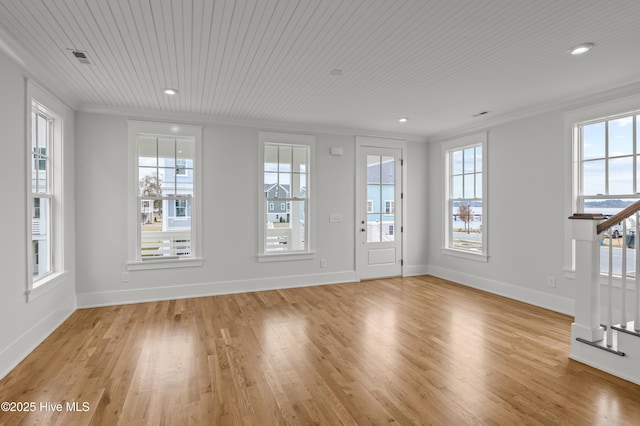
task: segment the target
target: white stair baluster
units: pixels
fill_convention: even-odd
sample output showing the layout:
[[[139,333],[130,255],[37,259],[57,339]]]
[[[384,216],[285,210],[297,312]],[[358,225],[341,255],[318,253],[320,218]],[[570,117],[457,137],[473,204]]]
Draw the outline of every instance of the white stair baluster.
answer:
[[[621,327],[626,328],[627,321],[626,304],[627,280],[627,229],[626,220],[623,221],[622,234],[623,241],[622,244],[622,257],[621,288],[621,321],[620,323]]]
[[[608,271],[607,300],[607,329],[605,335],[605,342],[607,347],[612,347],[613,345],[612,333],[613,317],[612,313],[613,307],[612,291],[613,283],[613,237],[613,233],[611,229],[609,229],[609,234]]]

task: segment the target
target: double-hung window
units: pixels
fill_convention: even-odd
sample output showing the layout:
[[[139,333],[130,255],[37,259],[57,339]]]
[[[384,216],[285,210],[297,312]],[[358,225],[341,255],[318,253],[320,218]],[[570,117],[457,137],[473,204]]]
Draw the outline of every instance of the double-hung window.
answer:
[[[35,283],[42,278],[53,271],[52,259],[52,223],[51,219],[53,199],[52,176],[52,140],[53,120],[38,103],[34,102],[32,106],[31,115],[31,198],[32,205],[31,226],[31,232],[33,279]]]
[[[486,190],[486,132],[446,143],[443,147],[444,151],[446,176],[446,223],[445,254],[455,254],[483,260],[487,260],[487,235],[486,231],[487,215],[487,207],[485,198]]]
[[[623,114],[577,123],[574,128],[577,139],[578,166],[577,211],[587,213],[601,213],[608,217],[613,215],[640,199],[640,147],[638,143],[640,112],[636,111]],[[630,257],[635,255],[634,245],[636,215],[617,225],[608,231],[615,240],[613,244],[615,251],[624,244],[630,247],[627,252]],[[621,262],[618,256],[613,256],[613,275],[621,275]],[[603,246],[601,257],[606,258],[609,248]],[[609,263],[603,260],[604,265]]]
[[[259,260],[278,260],[300,258],[312,254],[311,215],[312,157],[314,138],[310,136],[260,132],[261,155],[260,166],[262,170],[259,188],[260,235]]]
[[[136,237],[130,241],[129,261],[128,265],[129,269],[146,269],[158,267],[187,266],[200,265],[197,232],[200,219],[199,210],[200,203],[198,162],[200,147],[201,127],[170,125],[130,121],[129,128],[130,149],[133,158],[132,165],[131,200],[130,229]]]
[[[27,286],[27,294],[29,299],[36,297],[44,291],[45,285],[60,282],[59,278],[64,274],[64,211],[63,197],[64,167],[63,163],[64,127],[67,110],[65,106],[52,96],[29,80],[27,86],[27,99],[30,106],[27,119],[28,183],[28,195],[27,199],[29,244],[28,259],[30,274]]]

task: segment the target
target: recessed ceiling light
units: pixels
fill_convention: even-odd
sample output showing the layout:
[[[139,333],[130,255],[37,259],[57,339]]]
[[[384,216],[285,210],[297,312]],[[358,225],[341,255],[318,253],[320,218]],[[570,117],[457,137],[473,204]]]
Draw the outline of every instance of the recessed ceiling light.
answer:
[[[406,117],[400,117],[402,118],[398,118],[397,121],[401,123],[404,123],[408,122],[408,118]]]
[[[169,88],[165,88],[164,90],[163,88],[163,93],[164,93],[168,95],[174,95],[178,93],[178,91],[177,89]]]
[[[595,46],[594,43],[582,43],[571,48],[568,52],[572,55],[581,55],[586,53],[590,50]]]

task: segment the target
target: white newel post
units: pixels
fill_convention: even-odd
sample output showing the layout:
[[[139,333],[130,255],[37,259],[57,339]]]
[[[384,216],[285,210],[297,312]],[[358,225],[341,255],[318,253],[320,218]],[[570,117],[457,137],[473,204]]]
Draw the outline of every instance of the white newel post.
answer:
[[[603,330],[600,319],[600,249],[599,238],[596,228],[603,218],[601,215],[575,215],[570,217],[572,225],[572,237],[575,241],[575,283],[576,287],[575,306],[575,321],[572,325],[572,341],[579,337],[593,342],[603,339]]]

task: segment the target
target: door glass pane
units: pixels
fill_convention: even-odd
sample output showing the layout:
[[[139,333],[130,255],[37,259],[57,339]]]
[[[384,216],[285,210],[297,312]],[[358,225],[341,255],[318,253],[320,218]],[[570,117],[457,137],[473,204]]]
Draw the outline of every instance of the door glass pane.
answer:
[[[381,172],[380,168],[381,162],[381,157],[376,155],[367,155],[367,183],[372,184],[379,184],[380,182]]]
[[[395,166],[394,157],[383,156],[381,157],[382,161],[381,168],[381,182],[384,184],[395,184]]]

